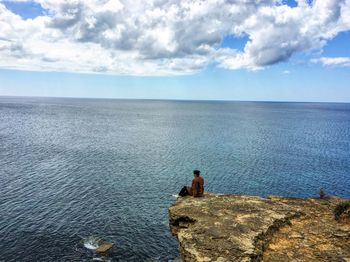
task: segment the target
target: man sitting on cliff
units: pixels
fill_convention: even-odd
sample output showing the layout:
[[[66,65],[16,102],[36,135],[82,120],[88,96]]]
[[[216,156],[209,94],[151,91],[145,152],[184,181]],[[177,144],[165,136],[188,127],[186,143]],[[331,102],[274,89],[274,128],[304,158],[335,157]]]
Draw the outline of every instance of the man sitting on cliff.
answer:
[[[193,178],[192,183],[191,187],[184,186],[181,191],[180,190],[179,196],[185,196],[190,195],[194,197],[202,197],[204,192],[204,179],[200,176],[200,172],[199,170],[195,170],[193,171],[194,179]]]

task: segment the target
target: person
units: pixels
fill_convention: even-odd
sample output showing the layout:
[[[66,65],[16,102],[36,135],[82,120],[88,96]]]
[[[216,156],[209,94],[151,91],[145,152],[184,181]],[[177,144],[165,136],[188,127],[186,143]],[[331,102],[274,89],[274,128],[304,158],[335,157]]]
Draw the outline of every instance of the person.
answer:
[[[194,197],[202,197],[204,192],[204,180],[202,176],[200,176],[200,171],[198,170],[194,170],[193,173],[194,178],[192,181],[191,187],[185,186],[182,188],[179,194],[179,196],[186,196],[190,195]]]

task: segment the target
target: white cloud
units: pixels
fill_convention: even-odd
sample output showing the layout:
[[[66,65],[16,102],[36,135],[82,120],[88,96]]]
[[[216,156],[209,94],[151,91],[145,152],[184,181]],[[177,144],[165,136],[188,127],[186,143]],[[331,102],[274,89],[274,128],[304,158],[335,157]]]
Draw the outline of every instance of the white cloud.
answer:
[[[298,6],[293,8],[283,5],[280,0],[152,0],[148,1],[134,0],[33,0],[45,9],[45,15],[25,20],[8,10],[0,1],[0,67],[34,70],[45,70],[140,75],[165,75],[190,74],[201,70],[211,63],[216,63],[218,67],[229,69],[242,69],[257,70],[269,65],[288,60],[294,53],[322,48],[327,41],[343,31],[350,30],[350,0],[315,0],[310,4],[305,0],[298,0]],[[242,51],[219,46],[226,35],[238,36],[247,35],[249,39]]]
[[[316,63],[320,63],[325,66],[336,67],[336,66],[341,67],[350,67],[350,57],[322,57],[318,59],[314,59],[310,62]]]

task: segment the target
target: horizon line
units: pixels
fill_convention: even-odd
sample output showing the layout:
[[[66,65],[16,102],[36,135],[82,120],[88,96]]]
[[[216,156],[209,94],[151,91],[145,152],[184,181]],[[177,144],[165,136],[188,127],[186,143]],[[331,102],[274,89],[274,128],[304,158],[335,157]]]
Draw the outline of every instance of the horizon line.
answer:
[[[115,97],[89,97],[67,96],[38,96],[16,95],[0,95],[0,98],[55,98],[78,99],[82,99],[93,100],[91,99],[100,100],[138,100],[161,101],[170,101],[197,102],[245,102],[268,103],[322,103],[345,104],[350,104],[350,101],[306,101],[284,100],[236,100],[214,99],[195,99],[173,98],[137,98],[119,97],[121,98]]]

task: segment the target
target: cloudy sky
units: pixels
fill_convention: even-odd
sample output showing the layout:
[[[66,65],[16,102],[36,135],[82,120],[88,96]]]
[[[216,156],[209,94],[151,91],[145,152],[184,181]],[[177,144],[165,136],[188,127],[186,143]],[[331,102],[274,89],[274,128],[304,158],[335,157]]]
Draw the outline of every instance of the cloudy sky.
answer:
[[[24,0],[8,1],[0,0],[0,95],[98,97],[136,98],[198,99],[304,101],[337,101],[350,102],[350,0],[205,0],[150,0],[146,1],[134,0]]]

